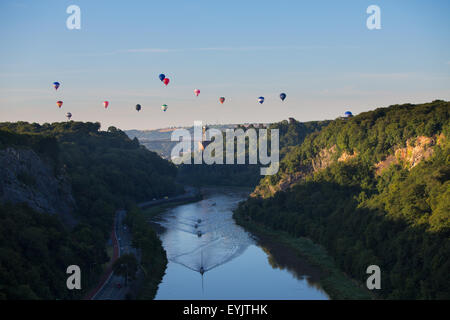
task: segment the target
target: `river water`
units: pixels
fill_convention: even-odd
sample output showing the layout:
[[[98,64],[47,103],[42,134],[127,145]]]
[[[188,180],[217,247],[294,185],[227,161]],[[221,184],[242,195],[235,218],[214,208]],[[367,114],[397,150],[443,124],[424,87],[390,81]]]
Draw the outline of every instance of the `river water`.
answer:
[[[227,299],[328,299],[327,295],[317,283],[318,272],[293,253],[291,249],[273,243],[265,239],[257,239],[235,223],[232,217],[232,210],[248,196],[248,192],[231,188],[213,188],[203,190],[204,200],[172,208],[155,218],[153,222],[160,226],[159,235],[168,256],[169,263],[162,281],[159,286],[155,299]]]

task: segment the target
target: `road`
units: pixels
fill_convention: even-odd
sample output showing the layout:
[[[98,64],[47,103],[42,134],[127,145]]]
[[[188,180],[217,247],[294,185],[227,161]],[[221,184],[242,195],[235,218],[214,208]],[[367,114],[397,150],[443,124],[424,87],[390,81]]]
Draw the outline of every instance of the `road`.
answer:
[[[112,271],[108,279],[104,284],[97,292],[93,298],[93,300],[124,300],[129,287],[125,286],[125,281],[124,277],[114,275]],[[137,249],[132,247],[132,241],[130,233],[124,224],[123,221],[126,216],[126,211],[122,209],[117,211],[116,215],[115,224],[115,228],[116,242],[118,246],[118,257],[124,254],[131,253],[136,255],[139,259]]]
[[[91,295],[89,295],[88,299],[93,300],[124,300],[130,286],[125,286],[125,279],[121,276],[114,275],[110,267],[102,279],[101,283]],[[123,222],[126,216],[126,210],[121,209],[116,211],[116,215],[112,235],[113,244],[118,250],[117,254],[113,256],[113,261],[114,261],[123,254],[130,253],[134,254],[140,262],[140,253],[136,248],[132,247],[132,237],[129,231]],[[156,199],[138,204],[138,206],[142,208],[148,207],[156,205],[178,201],[190,200],[199,197],[197,189],[190,187],[186,187],[184,194],[170,198]]]

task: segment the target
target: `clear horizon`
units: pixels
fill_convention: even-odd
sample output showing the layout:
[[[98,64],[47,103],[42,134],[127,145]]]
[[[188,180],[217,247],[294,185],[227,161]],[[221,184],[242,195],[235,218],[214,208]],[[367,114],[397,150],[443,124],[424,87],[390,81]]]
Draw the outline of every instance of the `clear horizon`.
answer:
[[[447,16],[450,6],[449,1],[347,1],[343,4],[332,1],[307,2],[303,1],[229,1],[225,3],[216,1],[176,1],[169,3],[153,1],[114,2],[106,1],[17,1],[5,0],[0,3],[0,33],[2,40],[0,51],[0,121],[57,122],[64,121],[66,112],[71,112],[73,121],[101,122],[103,130],[112,125],[123,130],[148,130],[170,127],[191,126],[197,120],[212,124],[263,123],[277,122],[292,117],[301,122],[334,119],[350,109],[354,114],[395,104],[430,102],[434,100],[450,100],[450,20]],[[67,7],[74,4],[81,8],[81,30],[70,30],[66,28]],[[381,30],[367,30],[367,7],[373,3],[381,8]],[[171,82],[166,88],[157,77],[161,72],[170,78]],[[53,81],[59,81],[62,85],[56,92],[52,86]],[[278,97],[282,91],[288,95],[283,103]],[[266,97],[263,105],[256,103],[259,96]],[[105,99],[110,103],[106,111],[101,104]],[[56,105],[57,99],[65,102],[60,110]],[[160,111],[161,104],[168,104],[167,112]],[[138,113],[134,108],[139,102],[143,109]],[[195,98],[194,89],[201,89],[200,95]],[[220,96],[227,98],[223,105],[218,100]]]

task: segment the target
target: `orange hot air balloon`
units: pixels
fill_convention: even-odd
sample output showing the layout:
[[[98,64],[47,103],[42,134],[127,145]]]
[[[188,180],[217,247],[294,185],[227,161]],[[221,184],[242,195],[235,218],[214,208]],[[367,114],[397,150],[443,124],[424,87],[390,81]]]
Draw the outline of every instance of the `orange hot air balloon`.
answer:
[[[224,97],[220,97],[219,101],[220,101],[221,104],[223,104],[225,100],[225,98]]]
[[[164,77],[163,82],[166,86],[169,84],[170,80],[169,78],[165,78]]]
[[[63,106],[63,101],[57,101],[56,103],[59,108],[61,108],[62,104]]]
[[[200,93],[200,90],[199,89],[195,89],[194,92],[194,93],[197,97]]]
[[[108,101],[104,101],[103,104],[104,108],[106,109],[108,107],[109,103]]]

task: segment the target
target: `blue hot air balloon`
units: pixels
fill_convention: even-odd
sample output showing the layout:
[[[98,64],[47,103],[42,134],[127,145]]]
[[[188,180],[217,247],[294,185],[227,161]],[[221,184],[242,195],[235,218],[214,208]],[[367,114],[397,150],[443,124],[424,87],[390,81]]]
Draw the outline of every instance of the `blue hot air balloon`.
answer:
[[[160,81],[163,81],[165,79],[165,75],[164,74],[160,74],[159,77]]]
[[[282,93],[280,94],[280,98],[283,102],[285,100],[286,96],[286,94],[284,93]]]
[[[258,101],[261,105],[264,101],[264,97],[259,97],[258,100]]]
[[[54,81],[53,86],[55,89],[56,90],[59,88],[60,84],[59,82],[55,82]]]
[[[352,117],[353,116],[352,112],[348,111],[346,111],[345,114],[346,117]]]

